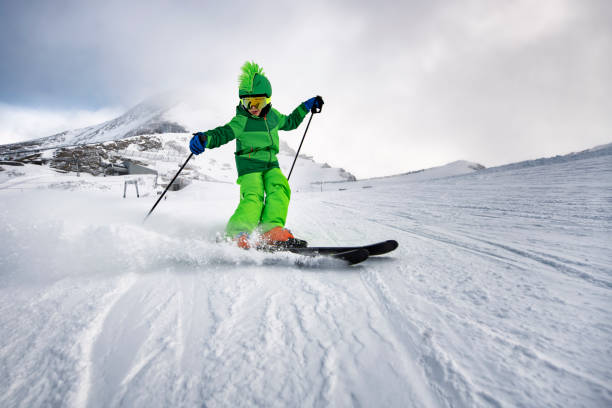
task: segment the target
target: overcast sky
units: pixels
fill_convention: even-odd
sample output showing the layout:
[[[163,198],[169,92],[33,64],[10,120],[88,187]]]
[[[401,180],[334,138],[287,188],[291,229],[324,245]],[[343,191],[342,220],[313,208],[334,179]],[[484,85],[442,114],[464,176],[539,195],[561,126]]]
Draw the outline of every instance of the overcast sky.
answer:
[[[46,136],[66,129],[92,125],[113,117],[146,98],[164,90],[197,88],[202,111],[197,130],[207,130],[231,119],[237,100],[237,75],[244,60],[254,60],[262,65],[273,85],[273,106],[287,114],[300,102],[319,93],[326,101],[323,113],[314,118],[303,150],[317,159],[350,170],[359,177],[386,175],[444,164],[461,158],[489,166],[564,153],[612,142],[612,1],[569,0],[363,1],[116,1],[0,1],[0,144]],[[297,131],[281,135],[293,146],[298,146],[304,126]]]

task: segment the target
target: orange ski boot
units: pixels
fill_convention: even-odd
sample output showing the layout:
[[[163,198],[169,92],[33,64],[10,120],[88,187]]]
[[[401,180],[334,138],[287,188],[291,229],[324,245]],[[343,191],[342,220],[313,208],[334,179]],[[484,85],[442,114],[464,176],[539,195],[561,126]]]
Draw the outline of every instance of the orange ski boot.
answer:
[[[246,249],[250,249],[251,247],[248,234],[244,233],[240,233],[242,234],[237,235],[233,240],[239,248]]]
[[[280,227],[275,227],[270,230],[262,234],[259,242],[259,246],[264,247],[270,247],[272,248],[277,247],[281,248],[290,247],[303,247],[307,246],[306,241],[300,240],[295,238],[291,232],[287,229]]]

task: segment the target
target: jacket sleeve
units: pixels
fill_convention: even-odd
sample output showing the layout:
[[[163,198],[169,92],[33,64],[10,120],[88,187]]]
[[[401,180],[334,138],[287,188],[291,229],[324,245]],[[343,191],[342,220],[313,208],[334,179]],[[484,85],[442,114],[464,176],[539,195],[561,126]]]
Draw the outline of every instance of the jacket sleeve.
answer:
[[[309,111],[306,108],[302,102],[298,107],[294,109],[292,113],[287,116],[280,114],[281,119],[280,122],[279,129],[287,131],[295,129],[299,126]]]
[[[218,147],[225,144],[238,137],[242,132],[244,128],[245,122],[242,117],[236,116],[229,122],[225,125],[204,132],[207,138],[206,147],[210,149]]]

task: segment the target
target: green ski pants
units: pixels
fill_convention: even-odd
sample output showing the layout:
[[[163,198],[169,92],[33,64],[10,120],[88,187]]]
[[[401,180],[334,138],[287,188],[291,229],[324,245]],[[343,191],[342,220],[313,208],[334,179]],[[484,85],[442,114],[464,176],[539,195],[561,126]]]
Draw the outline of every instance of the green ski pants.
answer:
[[[286,220],[291,193],[287,179],[278,167],[263,172],[250,173],[239,177],[236,183],[240,185],[240,203],[227,224],[226,233],[232,238],[242,232],[251,233],[259,226],[264,233],[277,226],[284,227]]]

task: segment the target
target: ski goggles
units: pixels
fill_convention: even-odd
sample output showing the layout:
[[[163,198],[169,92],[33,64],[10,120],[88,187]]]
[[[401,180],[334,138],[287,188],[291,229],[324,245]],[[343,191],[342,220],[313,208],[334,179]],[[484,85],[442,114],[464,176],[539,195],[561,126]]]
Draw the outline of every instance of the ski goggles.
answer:
[[[253,108],[260,110],[262,110],[266,105],[270,103],[271,99],[265,96],[247,96],[249,97],[244,97],[240,99],[242,104],[247,111]]]

